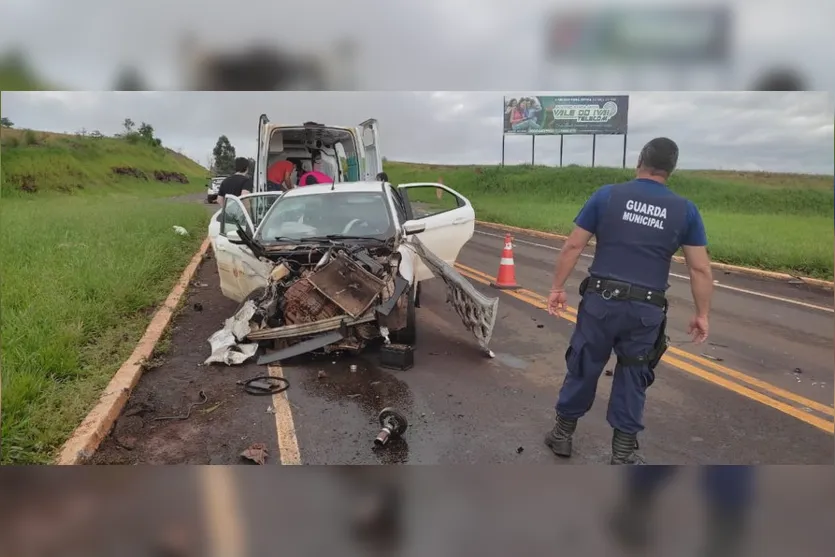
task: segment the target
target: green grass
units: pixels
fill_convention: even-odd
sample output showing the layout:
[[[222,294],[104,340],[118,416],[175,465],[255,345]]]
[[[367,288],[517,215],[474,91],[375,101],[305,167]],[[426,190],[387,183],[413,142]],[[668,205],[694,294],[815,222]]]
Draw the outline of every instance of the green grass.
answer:
[[[207,181],[208,171],[190,159],[163,147],[154,147],[144,144],[132,144],[122,139],[108,137],[94,138],[17,129],[1,128],[0,133],[0,147],[2,151],[2,194],[4,198],[29,197],[34,189],[37,193],[68,194],[108,195],[135,192],[139,187],[154,195],[172,195],[199,190]],[[177,172],[189,177],[189,185],[174,182],[162,183],[153,179],[153,171]],[[151,178],[146,181],[116,175],[110,170],[114,167],[131,167],[143,172]]]
[[[835,215],[832,176],[720,171],[679,171],[671,181],[669,187],[697,204],[705,220],[712,257],[715,261],[828,279],[833,278],[833,219]],[[441,176],[444,182],[470,199],[480,220],[564,234],[572,230],[574,217],[592,192],[603,184],[627,181],[635,175],[633,171],[620,169],[571,167],[559,168],[522,166],[494,167],[422,165],[387,161],[384,168],[394,183],[427,181],[434,182]],[[432,202],[431,197],[422,201]]]
[[[109,165],[120,161],[113,151],[121,148],[126,165],[140,165],[150,161],[142,146],[111,145],[101,153],[90,147],[94,155],[85,161],[54,146],[19,146],[2,152],[2,174],[25,167],[43,187],[36,193],[21,192],[3,181],[0,208],[0,308],[2,312],[2,464],[47,463],[94,404],[105,385],[133,350],[159,303],[165,298],[204,237],[209,215],[201,204],[174,202],[164,197],[203,190],[205,171],[198,165],[170,155],[160,159],[164,170],[184,169],[201,178],[189,184],[166,184],[129,179],[108,183]],[[85,188],[62,194],[50,163],[77,160],[76,169],[89,179]],[[191,234],[185,238],[174,233],[173,225],[184,226]]]

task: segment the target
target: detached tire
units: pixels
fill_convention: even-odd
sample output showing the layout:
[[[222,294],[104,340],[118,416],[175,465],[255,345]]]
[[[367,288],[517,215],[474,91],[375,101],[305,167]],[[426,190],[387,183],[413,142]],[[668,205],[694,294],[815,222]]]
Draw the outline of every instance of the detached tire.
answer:
[[[406,324],[405,328],[391,333],[390,338],[393,343],[414,346],[416,342],[417,331],[415,298],[417,285],[409,293],[409,297],[407,307]]]

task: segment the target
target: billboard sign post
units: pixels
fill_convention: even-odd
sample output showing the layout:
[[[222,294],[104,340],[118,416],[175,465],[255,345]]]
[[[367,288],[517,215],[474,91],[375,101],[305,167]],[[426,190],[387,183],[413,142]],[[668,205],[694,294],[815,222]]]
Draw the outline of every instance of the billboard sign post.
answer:
[[[529,96],[518,98],[504,98],[504,123],[502,149],[502,165],[504,165],[505,149],[505,135],[532,135],[532,151],[536,135],[557,135],[561,136],[560,158],[562,167],[562,155],[564,135],[593,135],[592,167],[595,163],[596,135],[624,135],[623,163],[625,168],[626,137],[628,130],[628,119],[629,97],[625,95],[591,95],[589,96]],[[534,159],[532,152],[532,164]]]

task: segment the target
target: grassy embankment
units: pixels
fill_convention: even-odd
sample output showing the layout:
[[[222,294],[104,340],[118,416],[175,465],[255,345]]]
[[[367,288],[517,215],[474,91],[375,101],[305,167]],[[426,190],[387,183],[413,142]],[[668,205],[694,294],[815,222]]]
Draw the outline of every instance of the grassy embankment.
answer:
[[[2,342],[2,464],[48,462],[91,407],[115,371],[131,353],[155,309],[166,296],[203,239],[208,218],[207,210],[199,204],[171,202],[167,197],[204,191],[207,171],[198,164],[167,149],[110,138],[86,138],[1,129],[0,173],[2,180],[0,211]],[[153,171],[180,172],[188,178],[187,184],[155,181]],[[110,167],[131,167],[147,173],[149,180],[114,176]],[[183,226],[191,233],[186,238],[173,233],[173,225]]]
[[[833,274],[833,177],[758,172],[704,171],[680,171],[674,175],[669,187],[695,202],[703,215],[709,237],[711,257],[716,261],[832,280]],[[628,169],[570,167],[560,168],[520,166],[494,167],[422,165],[387,161],[385,168],[393,183],[428,181],[433,183],[442,176],[444,183],[471,199],[480,220],[564,234],[570,231],[573,219],[589,195],[602,184],[624,182],[635,175]],[[432,202],[431,195],[425,201]]]

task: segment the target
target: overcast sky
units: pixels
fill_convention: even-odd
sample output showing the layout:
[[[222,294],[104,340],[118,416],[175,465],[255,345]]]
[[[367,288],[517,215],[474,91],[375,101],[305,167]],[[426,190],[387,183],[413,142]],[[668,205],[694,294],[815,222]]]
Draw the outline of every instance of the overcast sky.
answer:
[[[493,92],[353,92],[245,93],[223,92],[2,92],[2,115],[11,119],[17,127],[63,132],[98,130],[108,135],[120,132],[124,118],[151,123],[164,144],[206,165],[215,142],[222,133],[228,136],[240,155],[255,156],[258,117],[262,112],[278,123],[297,124],[310,120],[337,125],[355,125],[368,118],[377,118],[380,124],[382,154],[392,160],[447,164],[498,164],[502,156],[502,95],[520,97],[528,91]],[[681,168],[733,169],[833,174],[833,102],[827,93],[632,93],[630,97],[627,166],[634,166],[640,146],[653,137],[665,135],[679,143]],[[596,163],[601,166],[621,166],[623,139],[618,136],[598,136]],[[590,165],[592,137],[580,136],[565,139],[564,164]],[[531,162],[531,137],[506,137],[506,163]],[[538,137],[536,144],[536,164],[559,164],[559,137]]]

